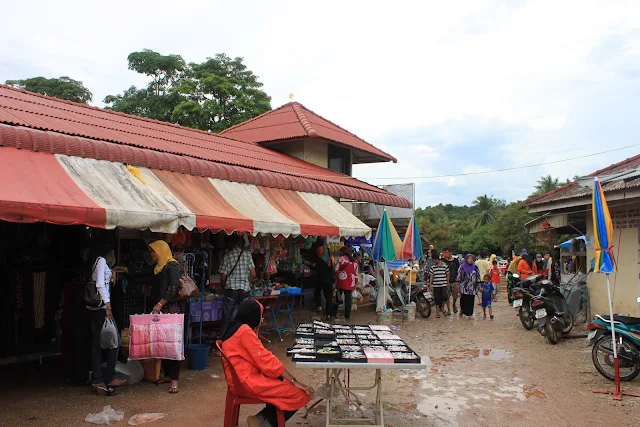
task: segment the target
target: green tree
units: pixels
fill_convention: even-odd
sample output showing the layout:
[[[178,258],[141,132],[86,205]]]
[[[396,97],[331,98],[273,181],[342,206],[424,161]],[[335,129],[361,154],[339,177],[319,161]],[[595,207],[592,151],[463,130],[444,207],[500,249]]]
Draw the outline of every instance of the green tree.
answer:
[[[231,59],[224,54],[219,54],[200,64],[193,63],[187,64],[180,55],[162,55],[149,49],[132,53],[128,56],[129,68],[152,78],[146,88],[140,89],[133,86],[119,95],[109,95],[104,100],[108,109],[174,123],[207,131],[218,132],[270,110],[270,97],[261,90],[262,85],[255,74],[244,65],[242,58]]]
[[[550,175],[541,177],[538,181],[536,185],[534,186],[535,190],[531,196],[536,196],[544,194],[554,190],[562,186],[564,184],[559,183],[559,178],[554,178]]]
[[[57,78],[36,77],[20,80],[8,80],[4,83],[8,85],[44,95],[75,102],[87,104],[92,100],[92,93],[84,86],[82,82],[64,76]]]
[[[224,54],[217,54],[214,58],[209,58],[202,64],[190,64],[186,76],[175,89],[186,98],[174,109],[172,117],[177,123],[187,126],[218,132],[270,110],[270,97],[260,89],[264,85],[258,81],[257,76],[243,64],[243,58],[232,59]]]
[[[181,79],[185,71],[185,61],[178,55],[162,55],[157,52],[146,50],[131,53],[128,57],[128,68],[141,74],[148,76],[152,79],[146,88],[139,89],[133,86],[118,95],[108,95],[104,100],[107,109],[157,120],[171,122],[173,110],[184,100],[180,94],[172,90],[173,86]]]
[[[535,218],[535,215],[529,214],[527,210],[520,207],[520,202],[514,202],[507,205],[497,216],[495,220],[491,225],[491,229],[487,232],[494,238],[496,243],[502,250],[502,252],[506,254],[509,248],[514,244],[518,248],[527,248],[530,252],[534,250],[535,246],[535,235],[528,233],[525,228],[525,224]]]
[[[499,207],[505,203],[495,199],[485,194],[476,198],[473,203],[474,210],[476,211],[475,219],[475,226],[481,226],[486,225],[493,221]]]

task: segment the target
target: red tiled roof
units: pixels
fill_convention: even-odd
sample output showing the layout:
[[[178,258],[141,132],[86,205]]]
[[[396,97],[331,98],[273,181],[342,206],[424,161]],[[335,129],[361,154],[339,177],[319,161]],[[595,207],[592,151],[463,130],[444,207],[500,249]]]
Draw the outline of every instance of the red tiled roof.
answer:
[[[219,134],[246,142],[254,142],[260,144],[278,142],[295,138],[320,137],[355,150],[364,152],[383,162],[397,162],[396,158],[366,142],[354,134],[340,127],[296,102],[292,102],[225,130]]]
[[[271,150],[254,143],[239,141],[210,133],[167,123],[133,116],[44,96],[0,84],[0,122],[11,126],[0,125],[0,145],[109,160],[143,166],[260,185],[323,194],[393,206],[409,207],[408,201],[361,181]]]
[[[546,204],[568,199],[590,196],[592,192],[591,188],[580,186],[576,180],[550,192],[527,199],[521,204],[523,207]],[[586,176],[593,177],[618,173],[634,169],[640,166],[640,154],[596,171]],[[640,186],[640,178],[635,178],[625,182],[621,180],[613,180],[602,184],[602,187],[605,192],[619,190],[626,188]]]

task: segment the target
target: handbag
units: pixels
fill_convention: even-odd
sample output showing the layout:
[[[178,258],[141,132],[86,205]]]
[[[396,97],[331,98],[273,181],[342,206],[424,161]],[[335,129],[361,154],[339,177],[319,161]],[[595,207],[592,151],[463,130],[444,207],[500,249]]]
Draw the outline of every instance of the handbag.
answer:
[[[103,303],[100,295],[97,289],[96,281],[93,278],[93,273],[97,265],[99,258],[95,262],[92,271],[91,275],[84,288],[83,299],[84,305],[88,307],[101,307]]]
[[[178,300],[185,300],[198,295],[199,291],[193,279],[189,276],[183,270],[183,274],[181,276],[179,280],[179,285]]]

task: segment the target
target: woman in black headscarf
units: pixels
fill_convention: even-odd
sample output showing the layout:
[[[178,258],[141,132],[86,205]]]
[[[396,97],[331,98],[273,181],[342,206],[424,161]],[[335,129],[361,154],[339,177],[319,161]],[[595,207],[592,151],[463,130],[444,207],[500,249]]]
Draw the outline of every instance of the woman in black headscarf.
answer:
[[[285,415],[285,419],[289,419],[298,410],[307,404],[314,392],[312,388],[301,383],[286,369],[280,360],[264,347],[258,336],[258,331],[263,319],[263,307],[258,301],[248,299],[239,304],[235,320],[229,327],[223,337],[222,351],[233,367],[238,378],[244,390],[236,390],[232,375],[228,364],[224,362],[224,367],[227,383],[232,393],[249,397],[254,397],[266,403],[266,407],[255,416],[248,417],[247,421],[248,427],[262,427],[277,426],[277,415],[276,408],[283,410]]]

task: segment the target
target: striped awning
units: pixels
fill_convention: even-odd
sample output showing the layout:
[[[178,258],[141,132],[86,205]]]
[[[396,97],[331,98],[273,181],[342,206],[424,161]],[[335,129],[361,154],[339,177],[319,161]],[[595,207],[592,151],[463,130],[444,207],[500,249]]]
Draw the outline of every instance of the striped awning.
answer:
[[[290,236],[301,235],[341,236],[350,237],[370,235],[371,230],[330,196],[326,195],[264,187],[166,171],[130,167],[121,163],[2,147],[0,154],[0,220],[15,222],[45,222],[59,224],[81,224],[102,228],[149,229],[154,232],[175,233],[179,227],[218,230],[243,232]]]

